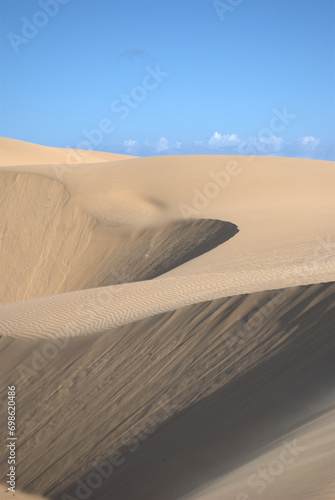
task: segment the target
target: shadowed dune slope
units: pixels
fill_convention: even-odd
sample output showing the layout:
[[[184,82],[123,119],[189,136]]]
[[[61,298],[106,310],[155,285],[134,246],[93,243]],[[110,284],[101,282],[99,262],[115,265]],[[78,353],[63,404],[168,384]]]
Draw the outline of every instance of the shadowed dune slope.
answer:
[[[0,224],[1,243],[0,266],[1,271],[0,294],[0,302],[12,302],[41,296],[117,283],[150,279],[158,276],[212,249],[234,236],[239,231],[234,224],[222,221],[203,220],[172,222],[156,227],[130,231],[116,231],[108,227],[103,226],[74,203],[63,184],[44,176],[29,174],[0,173],[0,187],[2,194],[0,202],[0,211],[3,215]]]
[[[227,221],[209,220],[172,222],[158,227],[149,227],[140,231],[135,231],[131,234],[127,233],[110,240],[109,248],[104,245],[97,245],[89,247],[78,260],[69,274],[66,285],[61,291],[68,291],[72,289],[87,288],[148,280],[155,278],[186,262],[199,256],[203,253],[209,251],[233,237],[238,231],[237,226]],[[104,241],[106,233],[101,237]],[[94,264],[90,262],[93,256]]]
[[[210,482],[189,495],[183,496],[181,500],[252,500],[259,497],[268,500],[333,500],[335,496],[335,482],[333,475],[335,464],[334,444],[335,440],[335,411],[332,410],[286,435],[276,442],[260,456],[241,467],[221,478]]]
[[[32,341],[0,339],[1,353],[11,360],[10,366],[1,366],[1,380],[11,380],[20,387],[20,441],[18,451],[21,488],[56,498],[81,476],[84,480],[89,471],[114,452],[119,451],[124,460],[91,496],[97,498],[119,500],[172,500],[188,493],[205,482],[227,473],[260,455],[265,447],[332,408],[334,380],[334,340],[333,336],[334,300],[334,284],[323,284],[239,296],[198,304],[116,328],[101,336],[51,341]],[[130,439],[143,431],[137,451],[132,454]],[[0,394],[5,398],[5,386]],[[324,481],[332,479],[327,474]]]

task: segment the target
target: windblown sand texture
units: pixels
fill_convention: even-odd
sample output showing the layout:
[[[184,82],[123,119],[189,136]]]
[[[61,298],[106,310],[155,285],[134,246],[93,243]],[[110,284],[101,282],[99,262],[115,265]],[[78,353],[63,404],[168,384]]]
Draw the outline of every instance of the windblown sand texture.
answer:
[[[335,499],[334,301],[335,235],[334,226],[334,162],[274,157],[225,156],[174,156],[137,158],[107,153],[48,148],[9,139],[1,139],[0,193],[0,304],[2,407],[0,425],[6,434],[6,386],[16,385],[18,418],[17,467],[17,500],[35,500],[42,496],[63,500],[78,498],[78,487],[108,459],[109,474],[98,487],[90,487],[89,498],[103,500],[297,500],[331,500]],[[1,500],[12,497],[6,490],[7,450],[1,447]],[[299,449],[292,462],[284,452],[295,441]],[[260,469],[268,475],[259,478]]]

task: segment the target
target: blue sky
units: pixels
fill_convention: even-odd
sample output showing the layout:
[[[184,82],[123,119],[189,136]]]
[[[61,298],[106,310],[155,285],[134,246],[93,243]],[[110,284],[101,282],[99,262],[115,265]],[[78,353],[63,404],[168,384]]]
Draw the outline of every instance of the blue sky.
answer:
[[[97,150],[126,153],[142,156],[166,154],[260,154],[314,158],[334,160],[335,115],[334,82],[334,2],[324,0],[269,0],[165,1],[51,0],[29,1],[0,1],[1,29],[1,63],[0,88],[1,110],[0,135],[50,146],[92,148]]]

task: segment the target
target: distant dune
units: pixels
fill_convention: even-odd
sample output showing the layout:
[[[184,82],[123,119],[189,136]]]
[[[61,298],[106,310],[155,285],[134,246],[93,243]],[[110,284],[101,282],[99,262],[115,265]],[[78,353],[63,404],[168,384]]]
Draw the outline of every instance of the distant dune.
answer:
[[[90,489],[89,498],[103,500],[247,500],[260,497],[268,500],[333,500],[335,483],[332,472],[335,464],[334,393],[334,292],[335,288],[334,162],[285,158],[237,156],[177,156],[137,158],[107,153],[51,148],[1,138],[0,191],[0,316],[3,399],[9,382],[17,386],[20,435],[18,445],[18,489],[60,500],[63,492],[78,498],[78,483]],[[283,443],[296,440],[304,450],[294,461],[273,465],[283,453]],[[113,471],[96,487],[89,488],[87,480],[108,457]],[[2,453],[1,478],[6,481],[6,449]],[[267,478],[257,476],[259,467],[270,467]],[[10,493],[2,492],[0,498],[8,498]]]
[[[132,158],[131,156],[93,151],[89,150],[67,149],[41,146],[26,142],[5,138],[0,138],[1,157],[0,158],[0,166],[16,165],[59,164],[57,163],[68,164],[76,164],[119,160],[123,159]]]

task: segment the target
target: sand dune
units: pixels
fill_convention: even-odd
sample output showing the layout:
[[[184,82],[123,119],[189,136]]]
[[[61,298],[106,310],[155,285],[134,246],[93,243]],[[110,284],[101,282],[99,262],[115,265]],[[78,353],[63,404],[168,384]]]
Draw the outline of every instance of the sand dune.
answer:
[[[246,272],[241,276],[236,273],[211,274],[180,277],[158,278],[154,280],[92,289],[29,300],[18,303],[4,304],[0,306],[0,322],[2,335],[14,338],[36,339],[88,335],[107,332],[111,328],[192,304],[227,296],[273,289],[274,280],[280,287],[293,286],[297,283],[307,285],[313,280],[317,283],[328,282],[333,273],[333,265],[325,260],[316,270],[307,263],[300,266],[277,267],[269,276],[268,272],[259,270]]]
[[[68,164],[78,164],[96,162],[111,161],[132,158],[131,156],[87,150],[72,149],[48,147],[37,145],[31,143],[5,138],[0,138],[0,148],[1,152],[0,163],[0,167],[4,166],[17,165],[51,164],[55,163]]]
[[[66,189],[62,184],[43,176],[32,174],[23,174],[3,173],[0,177],[0,185],[4,194],[0,203],[4,216],[1,221],[2,238],[0,264],[4,274],[0,287],[0,302],[28,299],[34,297],[128,281],[136,281],[154,278],[185,262],[206,252],[234,236],[238,231],[235,225],[227,222],[204,220],[175,222],[132,232],[121,232],[97,225],[97,221],[83,211],[71,200]],[[14,211],[17,217],[12,217]]]
[[[121,281],[134,281],[120,255],[138,240],[138,234],[154,225],[157,249],[161,233],[161,249],[165,244],[165,228],[174,223],[187,222],[183,216],[187,207],[191,219],[205,219],[226,221],[237,226],[240,231],[234,238],[165,275],[177,278],[188,277],[193,282],[194,276],[211,274],[218,281],[224,273],[243,281],[244,289],[237,291],[226,281],[228,292],[220,295],[325,281],[333,279],[335,264],[333,221],[334,202],[333,189],[334,170],[331,162],[278,158],[222,157],[218,156],[202,157],[182,157],[142,158],[85,165],[81,164],[59,176],[50,165],[14,165],[20,158],[13,157],[11,166],[2,167],[0,178],[2,192],[1,243],[2,269],[1,302],[12,302],[53,294],[78,290]],[[286,269],[297,269],[294,279],[285,283],[282,278]],[[148,253],[141,244],[139,254],[133,253],[133,260],[141,261]],[[259,289],[254,287],[256,273],[256,282],[262,280]],[[108,280],[113,273],[122,278]],[[248,281],[248,274],[252,269],[252,282]],[[153,237],[147,232],[148,242]],[[19,143],[19,151],[25,148]]]
[[[2,399],[9,382],[17,386],[20,432],[18,447],[19,495],[33,493],[61,500],[64,491],[78,499],[78,484],[90,489],[89,498],[103,500],[218,500],[249,500],[259,495],[248,477],[282,457],[283,441],[297,440],[305,450],[279,474],[272,474],[261,497],[267,500],[332,499],[335,485],[332,475],[334,462],[334,308],[335,244],[334,223],[334,163],[284,158],[233,156],[188,156],[135,158],[105,153],[48,148],[3,138],[0,143],[3,152],[0,170],[0,333]],[[88,486],[88,478],[108,474],[98,487]],[[2,449],[1,481],[6,475],[6,450]],[[1,414],[0,427],[5,425],[5,414]]]
[[[334,344],[332,330],[334,285],[325,284],[233,297],[191,306],[114,329],[101,336],[71,339],[66,345],[43,341],[1,340],[1,350],[11,362],[11,366],[2,366],[1,380],[15,380],[21,389],[20,449],[20,484],[22,488],[54,497],[78,478],[87,475],[95,462],[99,463],[112,453],[119,450],[126,461],[94,494],[94,498],[109,498],[112,490],[114,499],[174,499],[220,474],[226,473],[257,456],[266,446],[331,408],[333,404],[334,372],[333,356]],[[142,431],[151,438],[144,438],[135,454],[130,451],[130,438]],[[150,436],[153,424],[150,419],[155,413],[158,420],[158,429]],[[176,474],[181,466],[183,474]],[[51,454],[48,443],[53,443]]]
[[[239,499],[250,500],[261,495],[272,500],[285,500],[292,498],[299,500],[308,500],[323,499],[332,500],[335,496],[335,482],[333,476],[335,461],[333,450],[335,439],[335,412],[331,411],[289,434],[282,437],[279,442],[272,445],[271,450],[231,473],[224,478],[206,486],[199,491],[183,497],[183,500],[206,500]]]

